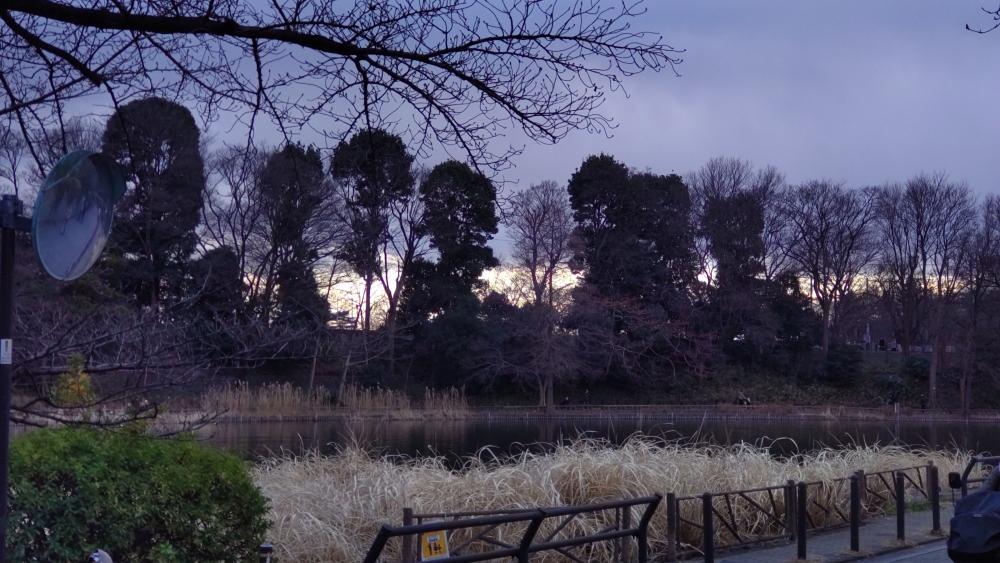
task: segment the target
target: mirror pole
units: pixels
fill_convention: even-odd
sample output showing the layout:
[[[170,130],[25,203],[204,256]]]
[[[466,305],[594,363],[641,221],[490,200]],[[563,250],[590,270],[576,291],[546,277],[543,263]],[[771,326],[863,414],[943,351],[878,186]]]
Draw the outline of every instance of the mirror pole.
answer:
[[[6,543],[7,522],[9,513],[8,484],[10,427],[10,410],[12,386],[12,367],[13,349],[12,344],[14,312],[14,297],[15,227],[20,209],[20,203],[16,196],[4,195],[0,201],[0,261],[0,563],[7,562]]]

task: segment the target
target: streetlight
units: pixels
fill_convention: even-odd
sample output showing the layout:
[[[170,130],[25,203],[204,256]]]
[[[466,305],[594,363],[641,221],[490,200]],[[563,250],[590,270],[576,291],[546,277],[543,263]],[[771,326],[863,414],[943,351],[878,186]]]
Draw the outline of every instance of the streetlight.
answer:
[[[6,535],[8,512],[8,478],[13,347],[15,239],[17,231],[32,232],[33,246],[44,269],[54,278],[66,281],[76,279],[88,271],[98,259],[110,235],[115,205],[125,192],[124,176],[118,165],[110,158],[100,153],[81,150],[69,153],[59,160],[45,180],[38,194],[31,219],[25,217],[22,203],[16,195],[3,195],[0,199],[0,563],[6,562]]]

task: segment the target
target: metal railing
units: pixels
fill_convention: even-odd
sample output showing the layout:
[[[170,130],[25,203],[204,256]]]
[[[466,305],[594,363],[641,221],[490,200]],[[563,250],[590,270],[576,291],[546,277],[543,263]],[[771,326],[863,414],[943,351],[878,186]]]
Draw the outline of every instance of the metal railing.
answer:
[[[577,557],[574,550],[610,541],[614,561],[631,561],[632,541],[634,537],[636,560],[641,563],[648,562],[648,525],[663,497],[657,495],[646,497],[573,507],[540,508],[485,515],[481,513],[431,514],[409,515],[415,522],[418,516],[422,522],[400,526],[383,525],[364,559],[364,563],[379,563],[391,539],[399,537],[402,541],[398,559],[407,563],[416,560],[413,538],[419,546],[423,534],[444,533],[450,548],[445,557],[434,560],[444,563],[459,563],[512,558],[521,563],[527,563],[531,554],[543,552],[558,552],[571,561],[584,561],[590,557]],[[633,525],[633,508],[641,510]],[[593,523],[601,527],[596,531],[585,531],[593,528]],[[588,519],[588,526],[580,526],[582,519]],[[439,521],[426,521],[435,517],[442,517]]]
[[[671,561],[698,553],[711,555],[717,547],[747,546],[782,539],[791,539],[794,533],[791,512],[786,508],[794,504],[794,490],[790,482],[784,485],[698,495],[676,497],[671,494],[667,496],[668,523],[667,560]],[[747,528],[739,523],[753,521],[754,525]]]
[[[874,516],[893,514],[897,525],[897,539],[905,540],[907,504],[926,501],[932,512],[932,533],[941,532],[939,468],[930,464],[867,473],[859,470],[847,477],[824,481],[798,482],[790,480],[782,485],[685,496],[666,494],[666,538],[663,561],[674,561],[696,555],[711,563],[717,550],[749,547],[769,542],[795,542],[799,559],[807,558],[809,534],[836,528],[849,528],[849,550],[859,552],[862,522]],[[546,551],[561,553],[569,561],[593,560],[589,557],[575,555],[571,550],[601,542],[609,542],[613,561],[630,561],[633,544],[639,562],[648,561],[647,529],[663,497],[655,496],[584,506],[483,512],[417,513],[404,508],[403,526],[383,525],[364,562],[377,563],[385,552],[401,563],[415,563],[421,534],[446,532],[451,556],[438,560],[453,563],[513,558],[526,562],[531,554]],[[388,550],[389,541],[396,538],[401,541]],[[976,476],[967,474],[968,482],[976,482]]]

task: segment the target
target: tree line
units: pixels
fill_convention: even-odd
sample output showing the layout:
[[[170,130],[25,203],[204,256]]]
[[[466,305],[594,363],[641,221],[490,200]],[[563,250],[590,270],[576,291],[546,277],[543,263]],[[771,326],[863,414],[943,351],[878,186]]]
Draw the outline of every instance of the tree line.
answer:
[[[971,406],[973,381],[992,381],[1000,268],[1000,202],[992,196],[978,202],[968,187],[941,174],[921,174],[899,184],[857,188],[826,180],[790,184],[777,169],[719,157],[686,176],[638,171],[606,154],[587,157],[564,185],[549,180],[502,198],[489,176],[454,159],[429,167],[417,161],[400,137],[379,129],[364,129],[326,152],[291,142],[273,149],[246,143],[208,150],[189,109],[161,98],[147,98],[122,105],[101,128],[76,120],[69,128],[74,146],[104,151],[121,163],[128,177],[128,193],[116,212],[112,240],[97,270],[71,285],[43,281],[36,264],[24,266],[35,283],[19,313],[20,333],[33,335],[19,362],[22,385],[40,386],[74,354],[85,356],[92,371],[131,374],[136,388],[196,381],[221,371],[260,369],[283,373],[333,377],[333,384],[464,385],[477,390],[532,388],[542,403],[553,405],[555,385],[600,382],[698,388],[723,370],[835,385],[856,384],[862,368],[861,350],[898,348],[902,357],[926,357],[926,403],[937,406],[941,385],[957,387],[961,407]],[[4,178],[28,187],[39,176],[18,166],[19,147],[8,139],[4,146]],[[510,241],[509,258],[503,266],[489,243],[502,225]],[[54,162],[60,145],[47,147]]]

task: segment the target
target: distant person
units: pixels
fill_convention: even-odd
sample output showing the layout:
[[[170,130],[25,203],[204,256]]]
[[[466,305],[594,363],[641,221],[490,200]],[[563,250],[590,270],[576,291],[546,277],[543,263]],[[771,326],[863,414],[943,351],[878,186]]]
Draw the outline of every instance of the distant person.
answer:
[[[589,387],[585,388],[584,395],[584,404],[590,404],[590,394]]]
[[[570,400],[568,396],[564,396],[564,397],[560,403],[560,406],[565,406],[570,404]]]

